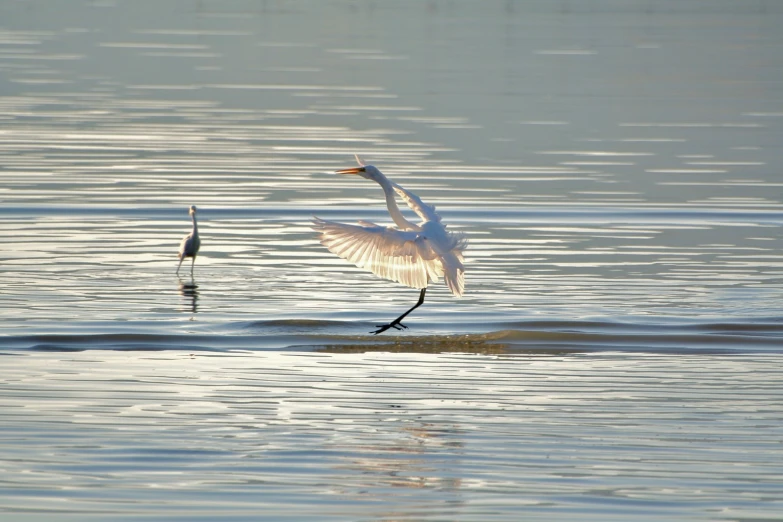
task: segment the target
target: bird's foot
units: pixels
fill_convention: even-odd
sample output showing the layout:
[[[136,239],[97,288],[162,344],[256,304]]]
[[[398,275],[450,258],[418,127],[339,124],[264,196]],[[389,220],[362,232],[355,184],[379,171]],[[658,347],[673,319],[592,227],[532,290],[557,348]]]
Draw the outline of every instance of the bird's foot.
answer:
[[[392,321],[394,322],[384,325],[375,325],[378,329],[374,331],[370,332],[376,335],[381,333],[391,328],[398,330],[407,329],[407,326],[397,321]]]

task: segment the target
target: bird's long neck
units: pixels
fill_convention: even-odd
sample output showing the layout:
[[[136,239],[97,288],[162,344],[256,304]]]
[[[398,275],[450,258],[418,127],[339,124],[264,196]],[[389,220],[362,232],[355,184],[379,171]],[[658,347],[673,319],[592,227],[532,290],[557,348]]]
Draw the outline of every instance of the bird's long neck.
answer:
[[[389,179],[382,175],[375,177],[375,181],[379,183],[384,191],[388,210],[395,224],[401,229],[414,229],[418,227],[406,219],[401,212],[397,204],[394,190],[393,189],[393,184]]]
[[[195,235],[198,233],[198,227],[197,222],[196,215],[194,212],[191,217],[192,217],[193,228],[192,232],[194,236]]]

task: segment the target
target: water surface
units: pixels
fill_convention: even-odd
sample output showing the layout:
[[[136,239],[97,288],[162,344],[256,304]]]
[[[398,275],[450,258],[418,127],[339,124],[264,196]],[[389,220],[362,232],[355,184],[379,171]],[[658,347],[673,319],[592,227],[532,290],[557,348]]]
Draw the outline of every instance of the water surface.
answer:
[[[770,519],[780,513],[778,387],[782,334],[783,112],[783,6],[767,1],[561,2],[278,2],[114,1],[61,3],[41,1],[0,4],[0,351],[4,426],[0,512],[31,519],[229,518],[405,520],[517,520],[522,505],[531,518]],[[377,185],[330,172],[352,165],[357,152],[438,209],[446,223],[469,236],[466,295],[454,300],[441,283],[429,289],[426,303],[407,318],[408,331],[368,334],[415,303],[417,291],[381,280],[329,254],[309,227],[311,218],[390,223]],[[189,228],[187,207],[198,205],[202,248],[193,276],[175,277],[177,245]]]

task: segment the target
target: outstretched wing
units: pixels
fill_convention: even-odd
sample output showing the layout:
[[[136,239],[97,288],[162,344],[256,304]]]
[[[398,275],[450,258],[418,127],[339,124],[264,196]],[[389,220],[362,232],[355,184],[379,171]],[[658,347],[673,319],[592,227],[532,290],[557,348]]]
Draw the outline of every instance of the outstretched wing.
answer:
[[[398,282],[412,288],[425,288],[430,280],[434,282],[443,274],[442,264],[425,239],[416,231],[402,231],[365,222],[360,225],[353,225],[327,221],[315,217],[312,228],[320,233],[320,242],[336,255],[353,263],[358,267],[368,269],[380,277]]]
[[[437,213],[434,206],[425,203],[416,195],[400,186],[392,182],[392,186],[395,191],[416,214],[424,221],[440,221],[441,217]]]

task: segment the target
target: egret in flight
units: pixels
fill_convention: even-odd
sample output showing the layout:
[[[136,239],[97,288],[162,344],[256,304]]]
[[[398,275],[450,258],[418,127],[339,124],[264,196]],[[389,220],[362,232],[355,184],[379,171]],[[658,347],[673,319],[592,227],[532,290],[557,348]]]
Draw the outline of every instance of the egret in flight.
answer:
[[[336,174],[353,174],[377,182],[383,189],[389,214],[397,227],[388,227],[361,220],[357,225],[340,223],[314,218],[312,227],[320,234],[320,242],[336,255],[383,278],[397,282],[409,287],[421,290],[417,303],[390,323],[383,325],[376,325],[378,329],[370,333],[378,334],[392,328],[399,330],[407,327],[400,322],[423,302],[428,284],[444,277],[446,285],[454,296],[461,297],[465,286],[463,252],[467,246],[467,241],[463,234],[447,231],[434,207],[423,203],[419,197],[390,180],[374,166],[366,164],[356,155],[359,167],[337,170]],[[405,218],[397,205],[395,195],[399,195],[422,220],[420,224],[414,224]]]
[[[189,214],[192,218],[193,227],[191,232],[182,239],[178,252],[179,262],[176,272],[178,276],[182,262],[187,257],[192,258],[191,271],[191,276],[192,276],[196,257],[200,247],[201,242],[199,237],[197,224],[196,213],[197,209],[196,206],[191,206],[189,210]]]

